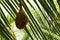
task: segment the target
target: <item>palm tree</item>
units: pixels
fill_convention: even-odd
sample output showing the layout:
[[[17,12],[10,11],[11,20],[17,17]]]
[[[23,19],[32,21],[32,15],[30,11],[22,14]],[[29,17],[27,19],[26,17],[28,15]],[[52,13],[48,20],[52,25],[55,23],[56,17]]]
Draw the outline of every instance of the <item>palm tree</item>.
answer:
[[[23,9],[27,16],[29,20],[29,22],[28,23],[27,26],[25,28],[23,28],[24,32],[27,33],[28,36],[27,38],[29,37],[30,38],[30,40],[60,40],[60,18],[59,17],[60,17],[60,1],[59,0],[22,0],[22,6],[23,6]],[[19,11],[19,1],[18,0],[0,0],[0,40],[16,40],[16,37],[12,28],[11,23],[15,22],[16,15],[18,12]],[[7,12],[9,16],[4,15],[7,13],[5,11],[7,11]],[[27,40],[27,39],[24,39],[24,40]],[[5,9],[3,10],[3,9]],[[5,11],[4,10],[5,10]]]

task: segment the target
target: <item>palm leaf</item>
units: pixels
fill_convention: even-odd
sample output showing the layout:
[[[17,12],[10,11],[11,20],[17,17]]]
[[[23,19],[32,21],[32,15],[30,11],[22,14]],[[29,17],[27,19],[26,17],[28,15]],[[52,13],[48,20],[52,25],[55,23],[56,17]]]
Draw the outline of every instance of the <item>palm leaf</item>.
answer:
[[[30,0],[32,1],[28,0],[22,0],[23,9],[28,17],[29,21],[29,24],[26,25],[29,25],[24,28],[24,29],[31,39],[32,40],[55,40],[53,39],[58,40],[60,40],[60,31],[59,26],[60,28],[59,24],[60,26],[60,21],[58,23],[58,19],[59,21],[60,19],[59,16],[60,18],[60,14],[57,10],[56,5],[55,5],[53,0]],[[9,40],[15,40],[15,37],[13,32],[12,34],[12,30],[10,26],[11,26],[11,24],[6,16],[3,11],[5,11],[1,8],[3,7],[8,13],[13,20],[15,21],[16,14],[18,13],[19,9],[19,1],[17,0],[1,0],[0,3],[2,6],[2,7],[0,5],[0,30],[1,34],[0,34],[2,39],[3,36],[4,39]],[[58,4],[59,5],[60,5],[59,2],[59,0],[57,0]]]

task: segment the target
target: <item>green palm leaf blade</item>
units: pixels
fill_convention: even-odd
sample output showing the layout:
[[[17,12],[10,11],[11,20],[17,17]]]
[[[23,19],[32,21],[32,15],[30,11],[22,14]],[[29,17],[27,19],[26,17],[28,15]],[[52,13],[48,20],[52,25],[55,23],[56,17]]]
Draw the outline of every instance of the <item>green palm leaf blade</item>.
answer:
[[[9,33],[11,35],[7,29],[6,27],[5,29],[5,26],[0,19],[0,24],[1,30],[8,39],[12,39],[10,35],[9,37]],[[3,25],[3,26],[2,27],[2,25]],[[7,32],[8,32],[8,33],[7,34]]]
[[[10,30],[11,30],[10,25],[7,19],[2,10],[0,10],[0,15],[1,13],[0,18],[1,16],[0,21],[0,26],[1,30],[0,30],[7,38],[5,39],[9,40],[7,39],[11,40],[9,39],[13,40],[14,37],[13,36],[10,31],[9,31]],[[9,29],[9,30],[6,28],[8,27]],[[2,19],[3,21],[3,22],[1,21]],[[4,21],[6,23],[3,23]],[[3,35],[2,34],[2,36],[3,36]],[[7,25],[7,26],[6,26],[6,25]]]
[[[60,6],[60,0],[57,0],[57,1]]]
[[[15,19],[8,7],[6,7],[6,3],[5,3],[1,1],[1,3],[6,10],[10,15],[13,19]]]
[[[29,17],[32,17],[35,22],[35,23],[32,21],[36,25],[36,28],[37,26],[40,26],[36,23],[35,19],[33,17],[28,8],[24,2],[22,3],[23,4],[24,8],[27,8],[25,9],[27,11],[28,15],[31,15]],[[41,36],[43,36],[44,39],[47,39],[43,36],[43,33],[40,27],[39,27],[40,28],[40,30],[38,30],[40,32]],[[24,3],[24,4],[23,3]],[[29,12],[28,11],[29,11]],[[30,13],[30,14],[29,13]],[[36,24],[35,23],[36,23]],[[41,32],[40,31],[41,31]]]
[[[60,18],[60,14],[57,10],[54,4],[53,0],[46,0],[48,1],[47,5],[49,3],[51,7],[53,10],[51,11],[54,11],[58,18],[54,17],[57,19],[60,19],[59,16]]]
[[[49,10],[48,5],[44,1],[41,1],[39,0],[42,6],[44,7],[45,10]],[[54,20],[54,22],[56,22],[56,20],[54,20],[55,19],[53,15],[54,15],[53,12],[51,12],[51,8],[49,12],[48,11],[45,11],[48,12],[48,14],[51,17],[52,20]],[[51,23],[51,21],[50,22],[51,24],[52,24],[54,29],[60,34],[59,32],[59,29],[57,27],[54,27],[54,25]],[[47,6],[43,6],[43,5],[47,5]],[[45,9],[46,7],[47,9]],[[42,3],[43,2],[43,3]],[[43,3],[44,3],[44,4]],[[50,12],[51,12],[51,13]],[[52,14],[51,13],[52,13]]]

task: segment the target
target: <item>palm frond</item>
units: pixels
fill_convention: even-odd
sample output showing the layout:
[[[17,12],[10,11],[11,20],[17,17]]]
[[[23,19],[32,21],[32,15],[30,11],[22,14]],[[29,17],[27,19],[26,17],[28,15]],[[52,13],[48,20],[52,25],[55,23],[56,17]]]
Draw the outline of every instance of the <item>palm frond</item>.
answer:
[[[27,25],[29,26],[26,26],[24,29],[31,39],[31,40],[54,40],[55,39],[55,40],[60,40],[60,30],[59,27],[60,27],[60,21],[57,21],[60,20],[59,16],[60,17],[60,12],[58,12],[57,8],[56,8],[56,6],[53,0],[22,0],[23,9],[28,17],[29,20],[29,23]],[[9,32],[13,30],[10,27],[11,25],[8,19],[7,19],[7,17],[5,16],[4,12],[3,12],[4,10],[2,10],[2,6],[0,10],[0,32],[2,33],[0,35],[2,35],[7,40],[11,39],[12,40],[14,39],[14,35],[12,35],[13,34],[12,32]],[[13,20],[15,21],[15,17],[16,17],[16,15],[18,12],[19,11],[19,1],[18,0],[2,0],[0,2],[1,5],[3,6],[4,9],[8,12],[9,15],[10,15],[10,17],[12,17]],[[60,5],[59,1],[60,2],[59,0],[57,0],[58,5]],[[9,30],[7,28],[9,28]],[[11,30],[9,31],[9,30]],[[2,34],[3,34],[3,35]]]

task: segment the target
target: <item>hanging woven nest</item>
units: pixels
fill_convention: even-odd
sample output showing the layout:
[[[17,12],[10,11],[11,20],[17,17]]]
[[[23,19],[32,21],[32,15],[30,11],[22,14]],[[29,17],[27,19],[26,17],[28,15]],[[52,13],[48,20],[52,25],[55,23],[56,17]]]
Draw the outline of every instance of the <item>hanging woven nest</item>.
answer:
[[[24,28],[26,25],[28,21],[28,19],[24,11],[23,10],[19,11],[19,12],[16,17],[15,24],[16,22],[16,27],[20,29]]]

